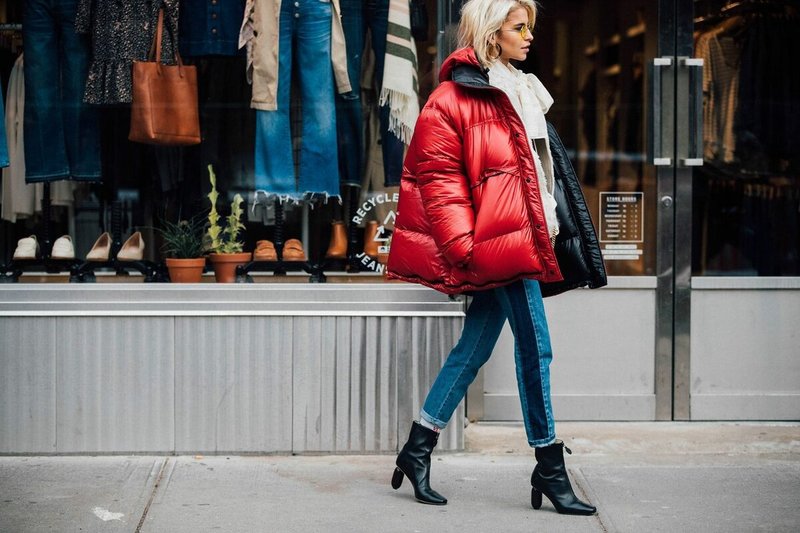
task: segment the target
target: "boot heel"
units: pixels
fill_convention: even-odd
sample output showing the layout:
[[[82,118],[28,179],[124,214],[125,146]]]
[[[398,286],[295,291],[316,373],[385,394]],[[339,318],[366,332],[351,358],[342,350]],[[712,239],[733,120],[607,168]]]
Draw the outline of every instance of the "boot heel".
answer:
[[[535,488],[531,488],[531,502],[532,508],[536,510],[540,509],[542,502],[542,492]]]
[[[401,486],[403,481],[404,475],[401,469],[396,467],[391,480],[391,485],[396,491]]]

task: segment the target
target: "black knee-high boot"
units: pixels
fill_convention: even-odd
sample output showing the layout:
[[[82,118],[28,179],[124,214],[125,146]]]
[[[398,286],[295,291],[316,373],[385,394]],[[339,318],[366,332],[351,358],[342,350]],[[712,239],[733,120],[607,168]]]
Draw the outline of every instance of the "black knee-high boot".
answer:
[[[578,499],[571,486],[564,461],[564,450],[571,454],[571,450],[566,447],[562,441],[556,441],[555,443],[546,447],[535,448],[535,454],[537,462],[531,477],[532,490],[531,495],[531,504],[534,509],[539,509],[542,505],[542,493],[551,501],[559,514],[590,515],[596,513],[596,508]]]
[[[395,470],[391,482],[393,488],[397,489],[401,486],[404,475],[408,477],[413,487],[416,499],[423,503],[435,505],[443,505],[447,503],[446,499],[430,487],[430,476],[431,454],[438,441],[438,433],[421,425],[415,421],[412,426],[408,440],[397,457]]]

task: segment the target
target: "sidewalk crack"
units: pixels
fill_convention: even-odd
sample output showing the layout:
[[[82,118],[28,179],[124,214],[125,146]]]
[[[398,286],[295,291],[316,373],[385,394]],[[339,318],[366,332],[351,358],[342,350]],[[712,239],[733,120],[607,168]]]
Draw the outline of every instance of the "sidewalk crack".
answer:
[[[165,470],[169,463],[170,459],[171,458],[167,457],[162,464],[156,480],[147,503],[144,509],[134,533],[140,533],[150,507],[154,499],[159,486],[163,476]]]

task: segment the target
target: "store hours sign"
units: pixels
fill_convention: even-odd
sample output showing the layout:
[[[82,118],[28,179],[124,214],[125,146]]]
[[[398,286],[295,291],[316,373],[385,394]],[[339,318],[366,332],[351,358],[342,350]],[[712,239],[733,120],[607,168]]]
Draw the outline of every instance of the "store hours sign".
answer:
[[[644,238],[644,211],[643,192],[600,192],[600,213],[599,238],[602,245],[602,252],[604,260],[639,260],[643,254],[642,245]]]

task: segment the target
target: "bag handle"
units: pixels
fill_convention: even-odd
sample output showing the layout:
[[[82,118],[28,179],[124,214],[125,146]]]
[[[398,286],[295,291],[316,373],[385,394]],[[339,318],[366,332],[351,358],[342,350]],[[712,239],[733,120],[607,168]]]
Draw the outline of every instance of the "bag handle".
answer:
[[[164,20],[164,9],[162,6],[159,10],[156,34],[148,55],[149,61],[155,61],[157,64],[157,69],[160,76],[161,72],[162,43]],[[177,42],[174,42],[175,58],[177,64],[179,68],[179,73],[180,77],[184,76],[182,67],[184,66],[178,48]]]

